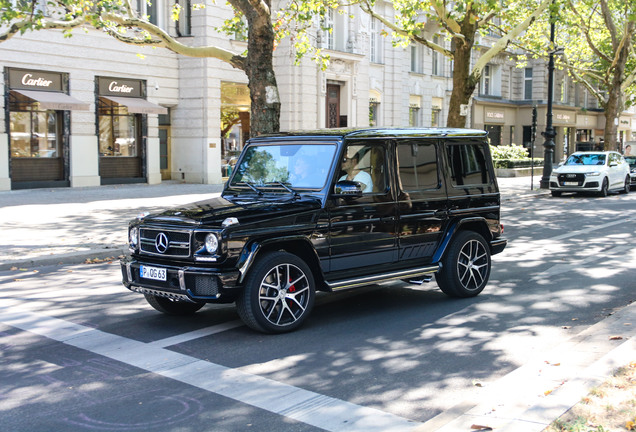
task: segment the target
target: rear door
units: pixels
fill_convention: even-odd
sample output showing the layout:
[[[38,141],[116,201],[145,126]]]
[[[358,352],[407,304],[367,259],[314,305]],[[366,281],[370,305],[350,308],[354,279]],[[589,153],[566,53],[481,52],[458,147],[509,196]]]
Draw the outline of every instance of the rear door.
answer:
[[[398,238],[400,266],[420,265],[430,263],[437,246],[441,241],[448,215],[448,205],[446,191],[440,167],[442,156],[438,139],[412,139],[396,141],[397,166],[398,210]]]

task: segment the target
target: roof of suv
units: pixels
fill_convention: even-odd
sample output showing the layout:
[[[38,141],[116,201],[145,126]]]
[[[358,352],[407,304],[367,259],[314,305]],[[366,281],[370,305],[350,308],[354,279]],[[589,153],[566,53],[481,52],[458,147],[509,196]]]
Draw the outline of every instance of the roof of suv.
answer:
[[[356,129],[352,128],[336,128],[334,129],[325,129],[306,131],[292,131],[260,136],[256,138],[289,137],[314,136],[344,138],[370,138],[393,137],[483,137],[487,136],[487,132],[483,130],[454,128],[360,128]]]

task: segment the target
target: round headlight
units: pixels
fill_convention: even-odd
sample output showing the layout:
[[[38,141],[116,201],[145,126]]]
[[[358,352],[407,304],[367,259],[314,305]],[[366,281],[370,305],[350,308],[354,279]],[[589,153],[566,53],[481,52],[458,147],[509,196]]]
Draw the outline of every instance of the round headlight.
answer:
[[[217,236],[211,233],[206,236],[205,241],[205,247],[206,251],[210,254],[214,254],[217,250],[219,245],[218,242]]]
[[[139,241],[139,232],[138,227],[132,227],[129,231],[129,243],[131,247],[135,248],[137,245]]]

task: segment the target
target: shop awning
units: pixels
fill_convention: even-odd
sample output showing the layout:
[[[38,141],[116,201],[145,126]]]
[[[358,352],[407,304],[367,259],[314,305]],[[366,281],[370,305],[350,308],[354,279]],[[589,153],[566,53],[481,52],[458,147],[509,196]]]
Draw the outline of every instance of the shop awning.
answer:
[[[150,102],[142,98],[107,96],[100,96],[103,98],[111,101],[119,105],[127,107],[129,113],[150,114],[168,114],[168,109],[159,105]]]
[[[61,92],[50,92],[31,90],[12,90],[14,91],[40,104],[40,109],[49,110],[90,110],[90,104],[81,101]]]

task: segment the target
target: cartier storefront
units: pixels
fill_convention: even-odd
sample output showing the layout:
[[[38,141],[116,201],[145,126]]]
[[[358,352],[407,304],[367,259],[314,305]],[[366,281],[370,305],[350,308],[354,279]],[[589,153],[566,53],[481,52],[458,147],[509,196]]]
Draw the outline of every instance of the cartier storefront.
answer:
[[[9,138],[9,173],[12,189],[69,186],[69,170],[70,152],[69,148],[71,110],[89,110],[91,105],[69,96],[69,79],[67,73],[9,68],[5,68],[5,100],[7,127]]]
[[[113,184],[146,182],[147,177],[146,168],[148,126],[147,121],[147,114],[167,114],[167,109],[146,100],[146,82],[142,80],[108,77],[97,77],[96,82],[98,98],[97,109],[97,131],[99,139],[99,173],[101,180],[101,184]]]

